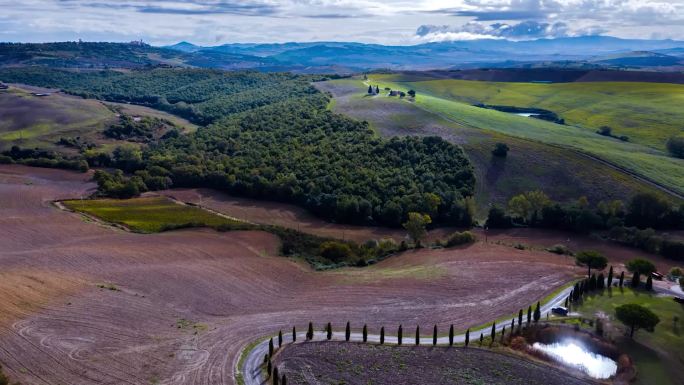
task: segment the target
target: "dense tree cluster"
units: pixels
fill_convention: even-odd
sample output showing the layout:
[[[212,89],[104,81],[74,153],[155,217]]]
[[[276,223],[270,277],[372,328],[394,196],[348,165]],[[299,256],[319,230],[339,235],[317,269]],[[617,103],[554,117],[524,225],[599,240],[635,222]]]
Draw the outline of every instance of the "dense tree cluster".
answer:
[[[684,259],[684,240],[657,233],[654,229],[684,229],[684,203],[677,206],[651,194],[636,194],[627,205],[618,200],[610,201],[602,201],[592,207],[586,198],[581,198],[575,202],[564,204],[554,202],[541,191],[532,191],[513,197],[509,202],[507,209],[495,206],[490,209],[486,225],[491,228],[505,228],[515,226],[527,226],[566,230],[586,233],[599,230],[606,231],[607,238],[653,253],[680,260]]]
[[[364,123],[327,111],[328,97],[310,85],[317,77],[276,73],[236,72],[189,69],[158,69],[123,72],[99,71],[76,73],[64,71],[25,68],[0,70],[0,77],[8,81],[58,88],[83,96],[147,105],[169,111],[207,126],[190,135],[170,135],[142,150],[122,149],[110,156],[92,150],[84,155],[91,165],[114,167],[139,176],[149,189],[175,187],[212,187],[238,195],[298,204],[326,219],[340,222],[399,226],[407,220],[409,211],[429,215],[433,223],[453,225],[470,225],[472,221],[472,204],[469,200],[473,193],[475,177],[472,167],[460,148],[437,137],[408,137],[383,140]],[[122,127],[111,132],[122,137],[148,135]]]
[[[133,117],[123,114],[119,115],[119,122],[110,126],[103,132],[105,136],[115,139],[128,141],[148,143],[160,136],[164,133],[167,137],[178,136],[178,132],[172,132],[168,130],[178,130],[171,122],[155,117]]]

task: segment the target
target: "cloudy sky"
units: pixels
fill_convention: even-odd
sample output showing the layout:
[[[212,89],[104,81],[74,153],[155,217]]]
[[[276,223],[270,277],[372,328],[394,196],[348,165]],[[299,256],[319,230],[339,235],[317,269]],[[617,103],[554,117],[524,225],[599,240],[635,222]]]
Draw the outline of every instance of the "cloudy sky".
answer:
[[[142,39],[153,44],[169,44],[184,40],[203,45],[212,45],[237,42],[336,41],[355,41],[386,44],[415,44],[428,41],[461,40],[481,38],[504,38],[517,40],[598,34],[630,38],[656,39],[668,38],[684,40],[684,0],[367,0],[112,0],[0,0],[0,41],[27,42],[56,41],[83,39],[89,41],[122,41]]]

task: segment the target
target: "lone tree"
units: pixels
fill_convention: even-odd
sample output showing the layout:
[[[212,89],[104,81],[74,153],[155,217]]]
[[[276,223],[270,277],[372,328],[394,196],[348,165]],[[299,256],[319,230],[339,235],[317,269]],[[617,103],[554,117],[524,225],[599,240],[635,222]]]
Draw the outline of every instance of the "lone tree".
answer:
[[[660,321],[657,315],[650,310],[638,304],[625,304],[616,308],[616,318],[622,322],[625,325],[630,328],[630,337],[633,337],[635,331],[639,329],[644,329],[650,332],[653,332],[655,327]]]
[[[426,226],[429,225],[432,221],[429,215],[415,212],[410,212],[408,217],[408,221],[403,224],[403,226],[407,231],[409,235],[412,239],[414,241],[415,245],[419,247],[422,239],[426,234]]]
[[[469,336],[470,332],[468,328],[465,335],[465,347],[468,347],[469,343]]]
[[[500,157],[503,158],[507,157],[507,153],[509,152],[510,148],[504,143],[496,143],[494,148],[492,151],[492,155],[496,157]]]
[[[415,338],[415,345],[419,345],[420,343],[420,331],[419,326],[416,327]]]
[[[312,340],[314,335],[313,326],[312,322],[309,322],[306,338],[308,339],[306,340]]]
[[[534,311],[534,321],[535,323],[539,321],[541,316],[540,307],[540,302],[538,302]]]
[[[269,356],[272,357],[274,352],[274,346],[273,339],[272,337],[269,341]]]
[[[351,332],[350,327],[350,322],[348,321],[346,325],[345,334],[345,340],[348,342],[350,339]]]
[[[402,325],[400,325],[398,331],[398,345],[402,345],[403,334],[403,330]]]
[[[296,328],[297,327],[293,326],[292,333],[292,338],[293,342],[296,342],[297,335],[296,334]]]
[[[279,330],[278,339],[278,347],[282,347],[283,341],[283,337],[282,330]]]
[[[588,272],[587,276],[590,277],[591,275],[591,269],[603,270],[607,265],[607,258],[600,253],[596,251],[589,250],[587,251],[583,251],[578,253],[575,258],[577,265],[581,266],[585,266],[588,268]]]
[[[331,340],[332,336],[332,331],[331,324],[332,323],[328,322],[326,328],[327,335],[326,336],[327,340]]]
[[[362,335],[363,333],[363,342],[366,343],[367,341],[368,333],[367,329],[367,325],[365,323],[363,329]]]
[[[483,338],[483,333],[481,333],[479,341],[480,345],[481,346],[482,346],[484,337]]]
[[[650,261],[646,259],[641,258],[637,258],[629,261],[626,265],[627,269],[631,272],[637,272],[641,275],[649,275],[657,270],[654,264]]]
[[[433,334],[433,345],[434,347],[437,343],[437,325],[434,325]]]
[[[385,331],[384,326],[382,326],[380,332],[380,343],[381,345],[384,344],[385,336]]]
[[[449,345],[452,346],[453,346],[454,340],[454,330],[453,323],[450,327],[449,332]]]
[[[495,321],[492,325],[491,330],[491,343],[493,344],[495,339],[496,333],[496,325]]]

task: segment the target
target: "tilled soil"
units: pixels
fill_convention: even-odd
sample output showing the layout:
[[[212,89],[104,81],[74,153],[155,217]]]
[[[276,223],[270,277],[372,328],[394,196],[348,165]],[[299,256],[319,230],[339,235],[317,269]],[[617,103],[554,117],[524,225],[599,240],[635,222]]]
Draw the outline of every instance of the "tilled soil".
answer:
[[[581,271],[565,258],[541,251],[517,250],[507,246],[481,243],[455,249],[411,251],[391,258],[369,268],[314,272],[304,263],[277,256],[279,241],[275,236],[261,232],[219,232],[203,229],[183,230],[151,235],[135,234],[86,220],[78,214],[62,211],[50,203],[56,199],[81,197],[94,188],[87,174],[14,166],[0,166],[0,273],[0,362],[10,377],[26,384],[232,384],[240,349],[257,339],[295,326],[302,331],[310,320],[320,327],[329,321],[338,326],[349,320],[356,330],[366,322],[373,331],[381,326],[422,324],[425,329],[437,323],[443,331],[451,324],[460,330],[515,312],[542,297]]]
[[[569,385],[592,384],[592,381],[575,377],[556,368],[503,354],[475,348],[459,348],[402,346],[402,347],[355,343],[335,342],[308,342],[287,345],[276,355],[274,364],[278,367],[279,374],[287,376],[287,383],[300,385],[329,384],[365,385],[437,384],[472,385],[476,384],[499,385]]]

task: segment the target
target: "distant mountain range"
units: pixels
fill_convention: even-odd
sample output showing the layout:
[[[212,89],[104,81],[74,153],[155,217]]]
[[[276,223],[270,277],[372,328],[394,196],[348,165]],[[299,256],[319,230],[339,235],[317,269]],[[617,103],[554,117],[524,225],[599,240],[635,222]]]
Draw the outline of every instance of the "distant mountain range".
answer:
[[[512,67],[517,68],[559,67],[578,69],[623,68],[655,69],[675,71],[684,70],[684,42],[669,40],[632,40],[601,36],[580,37],[521,41],[497,40],[479,40],[429,43],[409,46],[389,46],[348,42],[324,42],[265,44],[231,44],[209,47],[199,46],[186,42],[164,47],[155,47],[137,42],[127,43],[94,43],[72,42],[36,44],[0,44],[0,65],[43,65],[57,67],[119,67],[130,68],[159,65],[187,66],[229,69],[254,69],[262,71],[285,71],[315,73],[348,73],[382,69],[407,70],[462,69],[489,67],[494,68]]]

